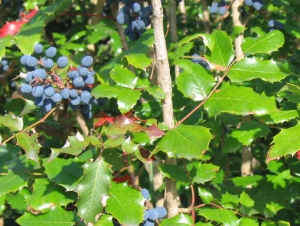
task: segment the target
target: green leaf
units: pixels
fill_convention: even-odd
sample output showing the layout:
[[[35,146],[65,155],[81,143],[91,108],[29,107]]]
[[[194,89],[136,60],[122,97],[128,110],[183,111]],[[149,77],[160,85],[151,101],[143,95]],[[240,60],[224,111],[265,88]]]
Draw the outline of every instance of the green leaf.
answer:
[[[278,225],[274,222],[270,220],[266,220],[262,222],[261,226],[276,226]]]
[[[240,211],[244,214],[248,215],[250,211],[254,206],[255,203],[253,199],[252,199],[244,190],[240,196],[240,200],[239,201],[241,204]]]
[[[121,90],[117,87],[105,84],[100,84],[92,90],[91,94],[96,98],[105,97],[110,98],[117,97],[120,91]]]
[[[17,193],[10,194],[6,194],[6,200],[9,205],[14,209],[20,212],[26,212],[27,210],[27,202],[25,200],[25,196],[19,192],[15,192]]]
[[[269,155],[270,158],[275,158],[284,156],[288,154],[294,155],[299,149],[300,151],[300,145],[299,141],[300,137],[300,124],[299,122],[296,126],[286,129],[282,129],[273,139],[273,145],[270,150]]]
[[[29,55],[33,52],[35,44],[39,43],[43,28],[44,28],[44,21],[35,21],[35,23],[28,23],[23,26],[20,31],[15,37],[16,43],[19,48],[23,54],[25,54]]]
[[[123,140],[122,145],[122,150],[126,153],[133,153],[137,151],[138,149],[139,151],[139,145],[134,143],[131,139],[130,136],[129,138],[121,139]]]
[[[286,122],[299,117],[299,111],[297,110],[288,110],[284,111],[277,111],[271,112],[267,115],[259,116],[259,119],[263,121],[264,123],[269,124],[274,124]]]
[[[213,94],[204,105],[204,106],[208,113],[212,116],[216,116],[221,113],[224,112],[241,115],[250,115],[248,114],[261,115],[267,114],[270,112],[277,110],[274,97],[269,97],[264,94],[259,94],[255,93],[252,89],[247,87],[242,87],[230,86],[222,90]]]
[[[122,224],[129,226],[135,226],[142,222],[143,215],[144,213],[144,209],[143,205],[145,201],[140,192],[130,187],[125,183],[119,183],[117,184],[112,184],[109,191],[111,197],[107,201],[106,211],[110,213]]]
[[[173,157],[190,159],[195,158],[199,159],[203,156],[203,152],[208,149],[209,142],[213,138],[209,131],[209,129],[201,126],[185,125],[180,125],[174,129],[167,132],[159,142],[157,145],[158,149],[159,149],[168,154],[168,156]]]
[[[133,89],[136,87],[137,83],[138,77],[136,76],[130,71],[126,68],[114,68],[110,73],[112,79],[120,86],[128,88]]]
[[[49,180],[50,180],[62,186],[68,190],[66,191],[72,191],[76,189],[77,187],[79,178],[81,177],[83,173],[83,169],[80,167],[84,164],[82,162],[78,162],[76,159],[68,158],[70,159],[63,159],[57,158],[49,162],[48,163],[48,158],[44,159],[43,160],[43,166],[45,167],[45,171],[48,176]]]
[[[28,174],[24,172],[17,172],[19,173],[11,172],[11,171],[6,174],[8,175],[2,176],[0,178],[0,185],[1,183],[0,190],[0,196],[7,193],[12,192],[19,190],[23,187],[27,185],[27,181],[29,178]]]
[[[35,182],[33,186],[33,191],[31,196],[27,199],[28,207],[31,211],[42,213],[48,212],[49,210],[55,206],[65,206],[69,203],[76,201],[77,199],[76,193],[72,192],[66,192],[64,188],[57,185],[53,183],[48,181],[47,179],[42,178],[40,179],[35,179]]]
[[[11,46],[11,42],[13,38],[12,36],[8,35],[2,38],[0,38],[0,61],[5,54],[5,51],[6,47],[10,47]]]
[[[208,220],[216,221],[216,222],[224,225],[237,226],[239,225],[239,220],[236,216],[234,212],[230,210],[220,209],[201,208],[199,211],[199,215],[202,216]]]
[[[29,133],[25,132],[21,132],[16,135],[17,141],[18,146],[22,147],[24,150],[28,159],[31,159],[36,162],[39,163],[38,157],[38,153],[41,146],[38,142],[37,139],[39,135],[40,134],[34,133],[36,134],[29,135]]]
[[[163,175],[173,180],[185,183],[190,183],[191,181],[185,170],[179,166],[175,165],[171,165],[163,164],[158,166],[159,169]]]
[[[214,42],[213,46],[207,46],[209,47],[211,52],[206,54],[205,56],[210,65],[215,65],[220,66],[223,68],[227,68],[234,57],[234,53],[232,45],[232,41],[230,37],[226,34],[226,32],[219,30],[214,30],[212,34],[211,35],[214,40]]]
[[[240,143],[245,146],[249,145],[258,138],[261,137],[265,137],[269,132],[270,134],[270,129],[266,125],[259,123],[255,121],[250,121],[252,122],[246,122],[242,123],[241,127],[235,130],[231,133],[231,137],[234,138]]]
[[[227,190],[225,194],[222,194],[221,203],[224,208],[229,209],[233,209],[238,208],[239,199],[237,195],[233,195],[229,193],[228,194]]]
[[[284,42],[284,37],[283,33],[278,30],[274,30],[258,38],[250,38],[252,37],[245,38],[242,44],[242,49],[244,54],[251,55],[259,53],[264,53],[269,54],[272,52],[276,51],[281,47],[283,46]]]
[[[232,180],[236,187],[237,186],[241,186],[245,188],[251,186],[256,186],[257,184],[263,177],[259,175],[253,175],[255,176],[239,177],[232,178]]]
[[[193,225],[193,220],[191,216],[186,214],[180,214],[168,219],[163,220],[160,226],[189,226]]]
[[[148,58],[146,54],[144,53],[132,53],[130,54],[125,56],[125,57],[130,65],[134,66],[136,68],[140,68],[138,69],[144,70],[151,64],[152,60]]]
[[[150,86],[152,87],[148,87],[144,90],[146,91],[154,97],[160,100],[163,99],[167,98],[166,97],[165,93],[164,92],[160,87],[156,86]]]
[[[211,181],[216,175],[216,173],[219,169],[219,167],[209,163],[210,164],[203,164],[199,163],[196,167],[196,175],[193,179],[193,183],[196,183],[203,184],[208,181]]]
[[[78,209],[78,215],[84,219],[85,223],[89,222],[94,223],[96,215],[102,212],[103,208],[101,200],[104,196],[108,195],[110,183],[112,177],[110,169],[107,163],[98,159],[94,162],[87,162],[84,166],[84,174],[79,183],[77,191],[78,193],[79,199],[76,205]]]
[[[10,113],[6,116],[0,116],[0,124],[2,124],[10,129],[10,131],[19,131],[23,129],[23,119],[22,117],[18,117],[11,113]]]
[[[24,106],[20,114],[20,116],[22,116],[32,112],[33,111],[37,108],[35,104],[34,105],[34,101],[30,100],[24,99]]]
[[[42,226],[40,225],[47,226],[72,226],[76,223],[76,218],[73,212],[68,212],[63,209],[60,207],[53,207],[48,213],[44,214],[37,215],[33,215],[29,213],[26,213],[15,221],[22,226]]]
[[[287,76],[288,74],[285,73],[281,71],[276,62],[272,60],[261,60],[258,58],[253,57],[251,58],[245,58],[241,60],[235,64],[231,67],[228,73],[228,76],[232,82],[236,82],[240,84],[244,81],[248,81],[257,78],[259,78],[265,81],[274,82],[280,81],[281,80]]]
[[[178,90],[182,92],[184,96],[192,99],[195,101],[200,101],[206,98],[209,93],[214,85],[215,84],[215,80],[203,67],[188,60],[179,60],[178,63],[179,67],[183,69],[183,72],[180,73],[177,79]]]
[[[121,113],[124,113],[122,114],[129,112],[134,106],[139,98],[141,94],[140,90],[134,90],[126,88],[122,89],[124,90],[121,90],[118,96],[118,107]]]
[[[243,226],[259,226],[259,223],[257,219],[256,218],[246,217],[247,216],[240,218],[240,225]]]
[[[2,216],[4,212],[6,207],[5,203],[6,199],[6,197],[7,196],[4,195],[0,196],[0,213]]]
[[[210,204],[213,199],[213,196],[210,191],[209,192],[206,188],[202,187],[199,187],[198,189],[199,195],[203,203],[208,204]]]
[[[113,217],[109,215],[102,215],[98,221],[93,225],[96,226],[114,226],[113,221]]]

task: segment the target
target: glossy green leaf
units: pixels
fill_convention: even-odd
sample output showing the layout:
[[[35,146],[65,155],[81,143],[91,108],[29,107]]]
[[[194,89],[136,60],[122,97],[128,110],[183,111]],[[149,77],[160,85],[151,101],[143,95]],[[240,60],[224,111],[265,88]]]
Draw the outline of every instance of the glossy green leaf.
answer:
[[[17,172],[17,173],[9,171],[6,175],[0,177],[0,185],[1,183],[0,190],[0,196],[7,193],[12,192],[19,190],[23,187],[27,185],[27,181],[29,178],[28,174],[24,172]]]
[[[65,210],[60,207],[53,207],[49,212],[45,214],[33,215],[29,213],[26,213],[15,221],[22,226],[42,226],[40,225],[47,226],[72,226],[75,224],[76,220],[75,214],[73,212],[69,212]]]
[[[117,97],[120,91],[120,89],[114,86],[106,85],[108,84],[100,84],[92,90],[91,94],[96,98],[105,97],[110,98]]]
[[[130,54],[125,56],[125,57],[130,65],[135,66],[133,67],[138,68],[144,70],[151,64],[152,60],[144,53],[132,53]]]
[[[235,214],[234,211],[223,209],[217,209],[205,208],[206,207],[199,209],[199,215],[202,216],[208,220],[212,220],[224,225],[237,226],[239,225],[239,220]]]
[[[122,146],[122,150],[127,153],[133,153],[137,151],[138,149],[139,151],[139,145],[134,143],[131,139],[130,136],[129,138],[123,139]]]
[[[190,183],[191,181],[191,180],[184,169],[176,165],[172,165],[162,164],[163,165],[159,165],[158,167],[162,174],[167,177],[176,181],[182,182],[185,183]]]
[[[6,197],[7,196],[3,195],[1,196],[0,197],[0,213],[2,216],[4,212],[6,207],[5,205]]]
[[[253,209],[255,202],[244,190],[240,196],[240,200],[238,201],[242,204],[241,205],[240,209],[241,213],[248,215],[251,210]]]
[[[73,155],[78,155],[89,145],[89,141],[85,139],[84,138],[78,131],[77,134],[74,136],[68,136],[68,139],[65,144],[62,148],[51,148],[52,153],[50,157],[50,161],[58,156],[58,154],[63,153],[65,153]]]
[[[110,215],[102,215],[98,221],[93,225],[96,226],[114,226],[113,221],[113,217]]]
[[[43,28],[44,28],[44,21],[37,21],[34,23],[28,23],[23,26],[20,31],[15,37],[16,43],[19,48],[23,54],[25,54],[29,55],[33,52],[34,48],[34,44],[35,46],[38,42],[39,43]]]
[[[20,114],[20,116],[22,116],[32,112],[33,111],[37,108],[35,104],[34,105],[34,101],[25,99],[24,102],[24,106]]]
[[[222,194],[221,203],[224,208],[229,209],[234,209],[238,208],[239,201],[239,197],[237,195],[233,195],[227,192],[224,193],[226,194]]]
[[[234,53],[231,39],[226,33],[226,32],[219,30],[214,30],[211,36],[214,40],[214,42],[213,46],[207,46],[209,47],[211,52],[210,53],[205,55],[205,56],[207,60],[211,65],[215,65],[219,66],[223,68],[227,68],[234,57]]]
[[[276,226],[278,225],[274,222],[270,220],[266,220],[262,222],[261,225],[262,226]]]
[[[86,223],[90,222],[94,224],[96,215],[103,211],[103,207],[101,201],[102,198],[108,194],[110,184],[112,175],[109,167],[107,163],[98,159],[94,162],[88,162],[83,166],[84,170],[84,174],[79,183],[77,191],[78,193],[79,199],[76,205],[78,209],[78,214]]]
[[[130,111],[136,104],[141,94],[140,90],[134,90],[126,88],[122,89],[124,90],[121,90],[118,96],[118,107],[121,113],[126,113]]]
[[[136,87],[138,79],[138,77],[136,76],[130,71],[126,68],[114,68],[110,73],[112,79],[120,86],[128,88],[133,89]]]
[[[28,208],[32,211],[42,213],[48,212],[49,210],[55,206],[65,206],[69,203],[71,203],[77,200],[77,196],[76,193],[72,192],[66,192],[64,188],[60,186],[48,181],[47,179],[41,178],[39,179],[35,179],[35,183],[33,185],[33,189],[32,194],[29,199],[28,197],[27,204],[28,202]]]
[[[231,133],[231,137],[236,139],[237,141],[245,146],[249,145],[259,137],[263,137],[267,136],[268,133],[270,133],[270,129],[266,125],[253,121],[249,122],[246,122],[242,123],[241,127],[236,129]]]
[[[236,177],[232,178],[232,182],[236,185],[234,186],[241,186],[245,188],[251,186],[256,186],[263,177],[259,175],[253,175],[255,176],[240,177]]]
[[[37,139],[39,135],[39,134],[36,133],[31,135],[29,133],[25,132],[21,132],[16,135],[17,140],[17,144],[24,149],[27,158],[32,160],[38,163],[39,162],[38,157],[38,153],[41,146],[38,142]]]
[[[201,66],[192,62],[193,61],[187,60],[179,60],[178,62],[178,66],[184,70],[180,73],[177,79],[177,82],[178,90],[182,92],[184,96],[192,99],[195,101],[200,101],[206,98],[206,97],[209,93],[213,87],[215,83],[215,79]]]
[[[208,100],[204,105],[204,106],[208,113],[212,116],[216,116],[221,113],[224,112],[241,115],[247,115],[251,114],[258,115],[264,115],[277,110],[274,97],[269,97],[264,94],[258,94],[254,92],[251,88],[243,87],[230,86],[222,90],[214,93]]]
[[[210,204],[213,199],[213,196],[210,191],[209,192],[206,188],[202,187],[199,187],[198,189],[199,195],[203,203],[208,204]]]
[[[158,149],[159,149],[168,154],[168,156],[173,157],[190,159],[195,158],[199,159],[203,156],[203,152],[208,149],[209,142],[213,138],[209,131],[209,129],[201,126],[185,125],[180,125],[174,129],[167,132],[159,142],[157,145]]]
[[[259,53],[264,53],[269,54],[272,52],[276,51],[281,47],[283,46],[284,42],[284,35],[278,30],[274,30],[258,38],[250,38],[252,37],[245,38],[242,44],[242,49],[244,54],[251,55]]]
[[[10,47],[11,46],[11,42],[13,38],[12,36],[8,35],[2,38],[0,38],[0,61],[5,54],[5,51],[6,47]]]
[[[296,126],[286,129],[281,129],[281,130],[273,139],[273,145],[270,150],[269,155],[270,158],[275,158],[284,156],[288,154],[294,155],[299,149],[300,151],[300,145],[299,141],[300,137],[300,124],[299,122]]]
[[[263,61],[258,58],[253,57],[251,58],[245,58],[241,60],[235,64],[231,67],[228,73],[228,76],[232,82],[236,82],[240,84],[244,81],[249,81],[256,78],[259,78],[265,81],[274,82],[280,81],[281,80],[287,76],[288,74],[285,73],[281,71],[276,62],[272,60],[265,60]]]
[[[19,131],[23,129],[23,119],[22,117],[18,117],[11,113],[10,113],[6,116],[0,116],[0,124],[1,124],[9,128],[11,132],[12,131]]]
[[[148,87],[144,90],[146,91],[154,97],[160,100],[163,99],[167,98],[166,97],[165,93],[164,92],[160,87],[156,86],[150,86],[152,87]]]
[[[27,210],[27,202],[25,200],[25,196],[19,192],[15,192],[17,193],[12,193],[6,194],[6,200],[9,205],[14,209],[15,209],[20,212],[26,212]]]
[[[125,183],[120,183],[118,184],[114,184],[110,187],[109,191],[110,197],[107,201],[106,211],[111,214],[121,223],[128,226],[135,226],[142,222],[144,211],[143,203],[144,205],[144,199],[140,192],[130,187]]]
[[[193,225],[193,220],[191,216],[186,214],[180,214],[168,219],[164,219],[160,225],[161,226],[189,226]]]
[[[77,187],[79,178],[81,177],[83,173],[83,169],[80,167],[84,164],[81,162],[79,162],[75,159],[70,158],[68,159],[63,159],[57,158],[49,162],[47,158],[43,160],[43,166],[45,167],[45,171],[48,176],[49,180],[58,184],[64,187],[67,191],[71,191],[76,189]]]
[[[196,165],[196,175],[193,179],[193,183],[196,183],[203,184],[208,181],[210,181],[215,177],[217,172],[219,169],[219,167],[209,163],[210,164],[203,164],[199,163],[197,167]]]
[[[259,226],[259,223],[257,219],[256,218],[246,217],[247,216],[240,218],[240,226]]]
[[[276,111],[270,112],[266,115],[261,116],[257,117],[265,123],[268,124],[274,124],[286,122],[299,117],[299,111],[297,110],[288,110],[284,111]]]

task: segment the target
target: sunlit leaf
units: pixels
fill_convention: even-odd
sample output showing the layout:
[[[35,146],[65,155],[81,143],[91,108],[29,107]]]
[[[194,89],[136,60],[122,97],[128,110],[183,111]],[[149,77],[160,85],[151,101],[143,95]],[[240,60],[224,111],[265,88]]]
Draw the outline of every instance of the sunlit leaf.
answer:
[[[102,212],[103,208],[101,201],[102,198],[108,194],[110,184],[112,175],[109,167],[107,163],[98,159],[94,162],[88,162],[83,166],[84,170],[84,174],[80,180],[77,190],[79,197],[79,199],[76,205],[78,209],[78,214],[86,223],[90,222],[94,224],[96,215]]]
[[[23,119],[22,117],[18,117],[11,113],[10,113],[6,116],[0,116],[0,124],[2,124],[7,127],[12,131],[19,131],[23,129]]]
[[[142,221],[144,206],[143,208],[144,199],[140,192],[130,187],[125,183],[120,183],[118,184],[114,184],[110,187],[109,191],[110,197],[107,201],[106,211],[110,213],[121,223],[130,226],[134,226],[139,225]]]
[[[135,88],[137,83],[138,77],[136,76],[130,71],[126,68],[115,68],[110,72],[111,76],[112,79],[120,86],[128,88],[133,89]]]
[[[208,149],[209,142],[213,138],[209,131],[209,129],[201,126],[184,125],[180,125],[174,129],[167,132],[159,142],[157,145],[158,148],[172,157],[185,158],[190,159],[195,158],[200,159],[203,155],[204,151]]]
[[[168,219],[163,220],[160,226],[188,226],[193,225],[193,220],[191,216],[186,214],[180,214]]]
[[[126,113],[130,111],[134,106],[137,102],[138,98],[140,97],[141,93],[139,90],[134,90],[126,88],[122,89],[124,90],[121,90],[118,96],[118,107],[121,113]]]
[[[36,162],[38,163],[38,153],[41,146],[38,142],[37,137],[38,139],[39,134],[35,133],[30,135],[29,133],[25,132],[21,132],[16,135],[16,137],[18,142],[17,144],[24,149],[27,158],[31,159]]]

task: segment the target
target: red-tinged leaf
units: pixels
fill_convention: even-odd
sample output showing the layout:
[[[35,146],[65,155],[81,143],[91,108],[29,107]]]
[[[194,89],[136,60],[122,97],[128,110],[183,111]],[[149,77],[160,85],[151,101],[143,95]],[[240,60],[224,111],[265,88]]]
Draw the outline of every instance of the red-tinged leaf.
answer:
[[[100,113],[95,115],[94,118],[95,118],[94,127],[96,128],[100,126],[104,125],[108,123],[113,124],[115,120],[115,117],[110,116],[105,113],[102,110]]]
[[[16,135],[16,137],[18,142],[17,144],[24,149],[27,158],[31,159],[36,162],[38,163],[38,153],[41,146],[38,142],[37,139],[39,135],[38,133],[30,135],[29,134],[25,132],[21,132]]]
[[[150,151],[142,148],[140,148],[140,154],[143,158],[150,160],[148,161],[152,161],[156,160],[154,156],[153,156],[149,159],[149,157],[151,153]]]
[[[127,182],[128,182],[129,185],[132,185],[131,177],[127,174],[126,175],[113,178],[113,181],[118,183]]]
[[[296,157],[299,161],[300,159],[300,150],[298,150],[296,154]]]
[[[161,130],[154,124],[151,125],[151,126],[145,129],[144,128],[145,133],[149,136],[150,139],[154,139],[162,137],[165,133]]]
[[[25,13],[21,12],[19,16],[24,20],[29,20],[39,11],[35,9],[32,10],[30,10],[29,13]]]
[[[26,21],[24,20],[21,20],[17,21],[7,22],[0,30],[0,38],[2,38],[8,35],[11,35],[12,36],[18,33],[22,26],[22,25],[26,23]]]

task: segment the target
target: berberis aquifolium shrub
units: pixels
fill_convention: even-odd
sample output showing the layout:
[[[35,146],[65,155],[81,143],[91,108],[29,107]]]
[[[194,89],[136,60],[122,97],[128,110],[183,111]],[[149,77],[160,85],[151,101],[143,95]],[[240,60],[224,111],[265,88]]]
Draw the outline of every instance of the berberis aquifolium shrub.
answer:
[[[0,75],[0,220],[6,225],[37,226],[44,225],[77,226],[137,226],[264,225],[300,225],[300,179],[299,109],[300,89],[299,30],[300,1],[210,1],[183,1],[179,4],[171,1],[126,1],[103,5],[95,5],[90,1],[57,0],[53,1],[23,1],[24,15],[35,9],[35,15],[11,34],[0,38]],[[8,10],[2,4],[0,24],[19,19],[17,4],[12,0]],[[114,20],[127,27],[130,42],[123,38],[124,32]],[[157,18],[162,19],[164,32],[155,27]],[[143,28],[144,19],[152,20],[147,29]]]

